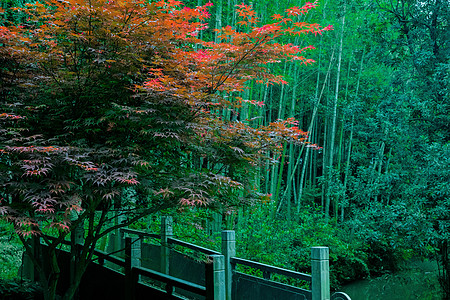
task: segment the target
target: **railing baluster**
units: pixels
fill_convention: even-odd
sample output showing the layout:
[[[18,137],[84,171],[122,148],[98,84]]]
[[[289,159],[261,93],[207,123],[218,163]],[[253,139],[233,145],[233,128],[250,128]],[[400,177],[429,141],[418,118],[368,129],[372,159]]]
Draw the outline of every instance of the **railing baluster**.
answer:
[[[263,278],[267,280],[270,280],[271,278],[271,272],[267,271],[263,271]]]
[[[174,286],[172,284],[168,283],[167,282],[165,289],[167,294],[172,295],[174,291]]]
[[[222,232],[222,254],[224,255],[225,265],[225,274],[226,296],[226,300],[232,300],[232,277],[233,271],[230,259],[236,255],[236,249],[235,232],[231,230],[227,230]]]
[[[133,279],[131,271],[132,269],[131,260],[131,237],[125,237],[125,266],[124,270],[125,276],[125,299],[129,299],[134,300],[132,293],[132,289],[133,291],[134,289]]]
[[[172,227],[172,217],[168,216],[164,216],[161,220],[161,272],[167,274],[171,273],[170,272],[170,250],[169,239],[172,238],[173,234]]]
[[[329,251],[328,247],[312,247],[311,251],[312,263],[312,300],[326,300],[330,299],[330,291],[329,268]]]

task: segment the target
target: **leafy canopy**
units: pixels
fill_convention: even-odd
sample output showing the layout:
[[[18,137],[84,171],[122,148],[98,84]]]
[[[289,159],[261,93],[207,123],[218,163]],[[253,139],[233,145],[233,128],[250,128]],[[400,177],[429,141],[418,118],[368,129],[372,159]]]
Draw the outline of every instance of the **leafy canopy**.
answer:
[[[227,26],[217,31],[219,42],[200,40],[198,32],[207,28],[208,9],[212,2],[192,9],[185,7],[178,1],[162,1],[151,3],[140,1],[71,0],[67,1],[48,0],[13,9],[28,17],[22,24],[7,23],[0,28],[2,59],[6,64],[1,73],[3,79],[2,96],[1,168],[8,171],[2,175],[2,203],[0,213],[15,223],[20,233],[40,233],[40,221],[52,228],[69,229],[71,211],[92,211],[112,208],[112,199],[118,199],[126,186],[135,186],[142,193],[140,207],[155,210],[178,205],[217,205],[231,199],[233,206],[241,201],[233,190],[246,188],[247,194],[252,190],[234,179],[237,170],[258,164],[265,151],[279,151],[283,140],[302,144],[307,134],[296,127],[293,119],[279,120],[267,126],[253,127],[246,122],[226,120],[221,115],[222,110],[235,109],[245,102],[262,105],[256,101],[227,97],[229,93],[246,89],[245,82],[255,79],[266,84],[285,83],[282,77],[270,74],[268,65],[284,59],[312,62],[302,56],[302,52],[313,47],[300,48],[294,45],[277,43],[276,39],[285,34],[320,33],[332,27],[321,28],[318,24],[297,23],[291,20],[316,6],[309,3],[286,10],[288,17],[274,16],[276,22],[260,26],[252,8],[244,4],[238,5],[237,11],[241,19],[240,30]],[[196,166],[195,159],[213,162]]]

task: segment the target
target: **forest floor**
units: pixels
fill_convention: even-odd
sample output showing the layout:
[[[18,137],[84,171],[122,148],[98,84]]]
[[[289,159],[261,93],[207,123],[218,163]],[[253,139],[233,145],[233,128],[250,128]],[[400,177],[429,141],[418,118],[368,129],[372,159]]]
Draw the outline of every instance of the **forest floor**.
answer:
[[[20,268],[22,261],[22,257],[23,251],[21,243],[14,238],[7,235],[3,235],[5,236],[0,236],[0,278],[5,279],[11,279],[17,277],[19,268]]]

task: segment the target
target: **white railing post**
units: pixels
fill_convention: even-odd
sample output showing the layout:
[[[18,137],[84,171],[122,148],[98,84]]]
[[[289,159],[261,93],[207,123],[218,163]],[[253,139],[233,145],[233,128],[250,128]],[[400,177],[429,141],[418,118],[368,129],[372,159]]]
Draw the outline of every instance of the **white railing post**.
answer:
[[[223,230],[222,233],[222,253],[224,257],[225,271],[225,284],[226,300],[232,300],[232,273],[231,258],[236,256],[236,250],[235,231],[229,230]]]
[[[30,252],[25,252],[23,256],[22,266],[19,270],[19,277],[23,277],[31,281],[37,281],[37,272],[36,272],[34,264],[31,258],[28,254],[31,253],[32,257],[37,257],[40,240],[40,237],[33,236],[28,240],[26,242],[30,248]]]
[[[328,247],[311,247],[312,269],[312,288],[311,286],[312,294],[312,300],[330,300],[330,291],[329,268],[329,251]]]
[[[211,263],[206,264],[206,287],[207,291],[206,300],[225,300],[226,295],[225,288],[225,276],[224,255],[210,255]]]
[[[113,248],[113,252],[118,251],[116,255],[123,258],[125,255],[125,233],[122,229],[123,227],[114,230],[113,237],[114,237]],[[116,226],[122,224],[126,221],[126,217],[121,211],[117,211],[113,213],[115,214],[114,218],[114,226]]]
[[[82,250],[82,244],[84,244],[85,235],[84,222],[80,221],[76,226],[72,228],[71,234],[70,239],[71,237],[71,243],[73,248],[70,249],[71,254],[70,267],[70,283],[72,283],[75,279],[77,275],[77,269],[78,261],[80,257]],[[79,219],[74,217],[72,221],[76,221]]]
[[[142,247],[142,239],[139,237],[133,236],[131,239],[131,267],[141,267],[142,253],[141,249]]]
[[[170,265],[170,249],[168,241],[168,239],[173,237],[173,230],[172,228],[173,220],[171,216],[163,216],[161,220],[161,272],[169,275]]]
[[[132,253],[132,238],[127,236],[124,240],[125,247],[124,252],[125,265],[124,269],[125,277],[125,292],[124,296],[126,300],[127,299],[134,300],[134,295],[133,293],[135,288],[133,283],[132,272],[132,266],[133,268],[132,261],[133,258]]]

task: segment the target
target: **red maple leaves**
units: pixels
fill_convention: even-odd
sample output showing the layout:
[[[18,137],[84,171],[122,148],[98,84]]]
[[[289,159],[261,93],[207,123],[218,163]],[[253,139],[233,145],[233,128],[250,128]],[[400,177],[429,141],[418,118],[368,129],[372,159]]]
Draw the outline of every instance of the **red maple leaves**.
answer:
[[[298,60],[305,64],[314,62],[303,56],[304,52],[313,48],[278,42],[280,37],[304,34],[319,34],[332,28],[291,20],[314,9],[317,3],[307,3],[301,7],[286,9],[286,16],[279,14],[273,16],[274,23],[261,24],[251,6],[243,4],[237,5],[237,28],[228,25],[216,31],[217,42],[201,40],[199,33],[207,28],[210,2],[192,9],[183,6],[183,2],[172,0],[152,2],[141,0],[47,0],[28,5],[20,11],[29,16],[25,23],[0,27],[0,42],[6,46],[0,49],[2,57],[14,59],[26,72],[20,73],[19,81],[27,102],[22,114],[5,110],[0,113],[0,122],[8,122],[8,130],[1,133],[0,155],[13,162],[17,170],[14,179],[2,178],[16,194],[16,202],[24,201],[34,214],[49,221],[48,226],[62,230],[69,228],[68,215],[74,210],[81,210],[82,203],[86,202],[98,207],[102,201],[110,203],[124,186],[138,186],[142,181],[141,177],[158,177],[145,155],[159,155],[168,161],[175,158],[159,148],[172,147],[174,151],[184,147],[191,147],[196,150],[218,148],[215,159],[226,165],[238,161],[255,166],[267,151],[278,151],[283,142],[304,143],[308,134],[300,130],[293,119],[281,120],[259,127],[246,120],[228,120],[220,117],[220,110],[235,110],[245,103],[261,107],[265,103],[230,94],[244,91],[251,80],[263,84],[287,84],[283,76],[271,74],[269,65],[285,60]],[[196,182],[208,182],[208,186],[185,181],[184,177],[167,180],[173,185],[156,187],[153,195],[169,199],[178,195],[181,205],[206,204],[221,195],[226,198],[225,183],[230,188],[242,189],[242,184],[231,178],[212,172],[202,177],[197,170],[186,170],[198,175],[189,178]],[[65,114],[53,111],[51,121],[63,123],[58,139],[47,141],[26,137],[18,122],[26,123],[51,105],[39,105],[37,96],[28,97],[31,91],[44,91],[49,99],[57,95],[56,105],[63,102],[68,92],[71,98],[68,105],[61,107]],[[4,201],[0,206],[0,214],[16,218],[17,227],[37,232],[32,218],[26,219]],[[77,148],[79,143],[93,143],[100,139],[103,144],[97,148]],[[146,149],[149,140],[155,141],[151,149]],[[76,120],[71,113],[81,110]],[[115,140],[115,134],[124,138],[119,142]],[[167,165],[154,160],[162,169]],[[76,136],[76,142],[65,142]],[[14,141],[5,137],[15,136]]]

